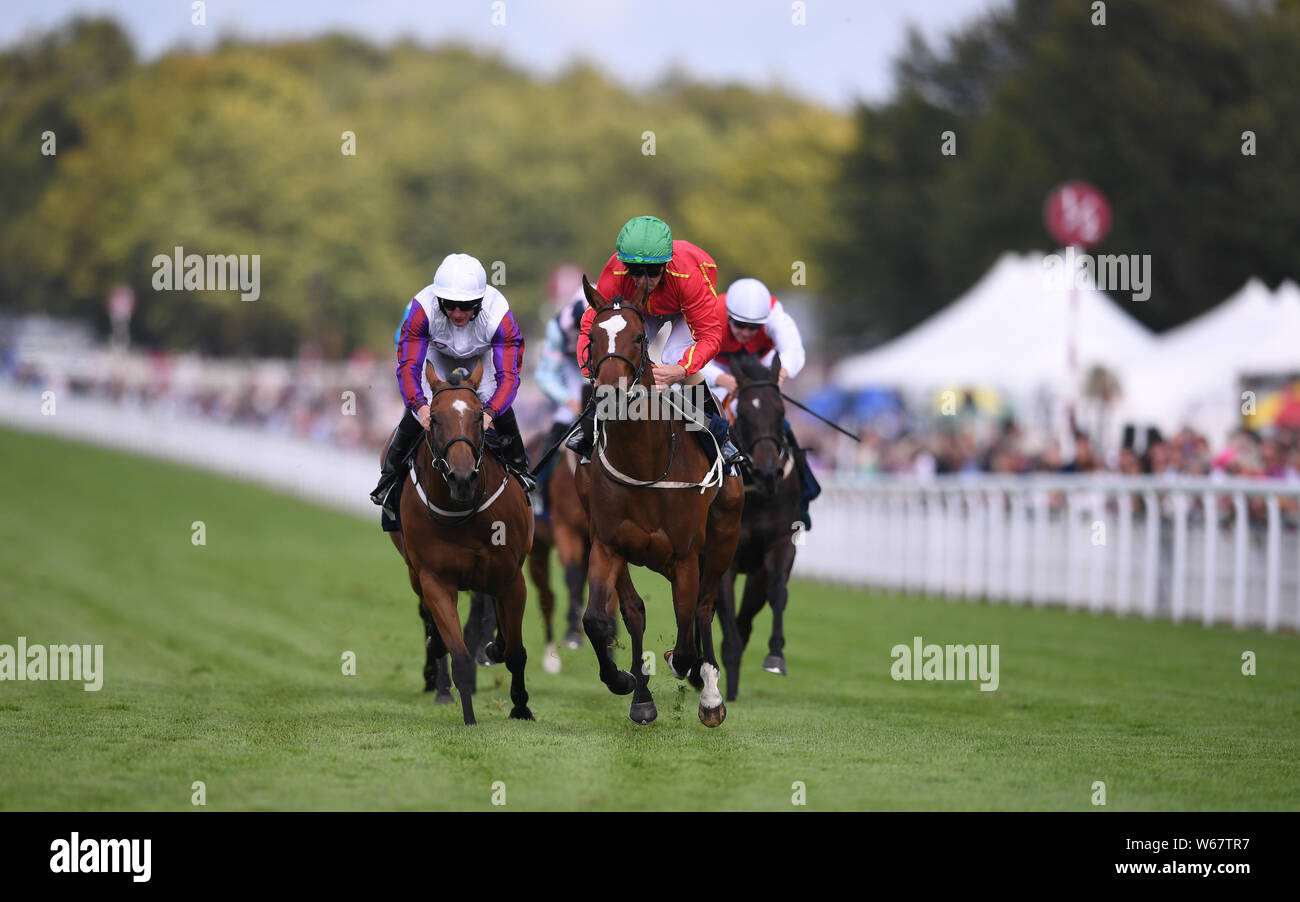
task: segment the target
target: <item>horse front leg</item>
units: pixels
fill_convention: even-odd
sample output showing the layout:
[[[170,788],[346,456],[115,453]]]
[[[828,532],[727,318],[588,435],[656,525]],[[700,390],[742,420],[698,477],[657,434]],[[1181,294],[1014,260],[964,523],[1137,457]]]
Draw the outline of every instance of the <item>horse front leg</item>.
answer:
[[[703,685],[696,670],[698,659],[695,631],[695,623],[699,597],[699,559],[695,554],[676,559],[670,575],[678,631],[675,647],[665,652],[665,658],[671,672],[677,679],[689,679],[698,689]]]
[[[421,573],[420,580],[423,600],[434,620],[438,631],[451,655],[453,679],[461,699],[464,721],[468,726],[476,723],[472,703],[473,688],[468,684],[466,673],[473,673],[473,660],[465,643],[456,609],[456,595],[454,587],[449,588],[440,582],[434,574],[427,571]]]
[[[721,578],[716,609],[722,634],[722,657],[724,669],[726,673],[726,701],[733,702],[737,699],[742,649],[736,620],[735,603],[735,582],[737,574],[731,567]]]
[[[634,692],[637,680],[630,672],[618,670],[609,649],[614,637],[613,607],[616,602],[614,591],[619,569],[626,562],[602,543],[593,543],[588,575],[588,603],[583,618],[584,629],[598,660],[600,680],[615,694],[624,695]]]
[[[772,631],[769,643],[769,652],[762,664],[764,671],[786,676],[787,670],[783,652],[785,641],[783,629],[783,620],[788,598],[788,581],[795,555],[795,545],[787,536],[765,554],[766,594],[772,609]]]
[[[553,633],[553,615],[555,604],[555,596],[550,585],[550,547],[539,542],[535,537],[533,546],[528,556],[528,567],[531,578],[538,595],[545,630],[546,644],[543,660],[543,668],[547,673],[558,674],[561,670],[561,662],[557,654]]]
[[[646,623],[644,602],[637,592],[630,577],[628,568],[625,563],[619,573],[616,585],[625,624],[628,630],[632,648],[632,674],[636,681],[629,717],[635,724],[646,725],[657,719],[657,710],[648,687],[648,676],[645,671],[643,640]]]
[[[518,572],[515,580],[497,603],[497,621],[503,626],[505,647],[504,660],[511,677],[511,696],[513,707],[509,715],[510,719],[536,720],[528,705],[529,696],[526,690],[524,673],[527,656],[522,639],[522,624],[527,592],[523,574]]]

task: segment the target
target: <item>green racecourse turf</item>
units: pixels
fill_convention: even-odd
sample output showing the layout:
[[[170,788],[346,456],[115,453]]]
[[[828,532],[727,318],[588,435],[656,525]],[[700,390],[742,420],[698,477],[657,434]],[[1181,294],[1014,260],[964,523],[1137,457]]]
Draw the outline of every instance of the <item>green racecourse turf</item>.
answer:
[[[947,602],[797,584],[787,616],[788,678],[759,670],[771,617],[761,614],[744,665],[741,693],[721,729],[709,730],[696,720],[697,694],[668,676],[660,655],[673,636],[668,592],[659,576],[634,570],[648,606],[647,646],[657,653],[659,674],[650,680],[661,716],[648,728],[627,720],[630,697],[614,697],[598,681],[590,648],[564,652],[561,676],[543,673],[540,617],[531,594],[527,613],[528,683],[537,723],[510,722],[505,668],[479,669],[478,727],[463,726],[458,705],[436,707],[422,690],[423,636],[403,565],[376,523],[184,468],[0,429],[0,644],[102,643],[106,674],[101,692],[59,682],[0,682],[0,809],[191,810],[192,781],[206,783],[207,809],[490,809],[493,781],[505,782],[507,809],[791,809],[792,782],[804,782],[808,809],[1091,809],[1092,782],[1105,781],[1108,809],[1297,809],[1300,804],[1300,646],[1297,637],[1038,609]],[[894,682],[889,648],[917,635],[929,642],[999,644],[1001,686],[987,693],[968,682]],[[1242,676],[1240,655],[1249,648],[1258,656],[1258,676]],[[341,675],[343,651],[356,652],[358,676]],[[191,523],[206,523],[206,547],[191,544]]]

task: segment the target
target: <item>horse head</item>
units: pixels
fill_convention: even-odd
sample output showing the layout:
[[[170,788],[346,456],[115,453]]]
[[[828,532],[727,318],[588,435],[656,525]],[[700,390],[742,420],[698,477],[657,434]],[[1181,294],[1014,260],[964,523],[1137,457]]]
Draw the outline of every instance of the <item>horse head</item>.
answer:
[[[646,331],[646,324],[640,309],[645,300],[647,284],[630,303],[619,296],[609,301],[592,286],[584,274],[583,287],[589,304],[597,311],[588,331],[588,358],[590,362],[588,371],[595,386],[617,386],[621,376],[626,387],[638,383],[649,385],[647,368],[649,341]]]
[[[786,446],[784,422],[785,412],[778,381],[781,364],[778,352],[769,368],[763,366],[757,357],[747,353],[732,355],[732,374],[736,380],[736,418],[735,429],[738,441],[751,460],[755,490],[765,497],[774,495],[782,479],[784,466],[790,451]]]
[[[482,465],[483,443],[483,408],[477,392],[483,373],[483,365],[480,359],[471,374],[460,367],[452,371],[447,382],[439,380],[431,363],[426,361],[425,373],[431,387],[429,428],[426,434],[434,468],[444,476],[453,503],[464,506],[471,502]]]

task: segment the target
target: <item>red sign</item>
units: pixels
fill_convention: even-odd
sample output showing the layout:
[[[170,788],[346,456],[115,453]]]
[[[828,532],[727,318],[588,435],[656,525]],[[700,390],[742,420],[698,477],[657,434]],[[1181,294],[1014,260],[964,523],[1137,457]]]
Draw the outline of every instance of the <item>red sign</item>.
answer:
[[[115,323],[125,322],[131,318],[135,304],[135,296],[133,290],[127,285],[116,285],[109,293],[106,300],[107,309],[110,320]]]
[[[1109,231],[1112,219],[1109,203],[1103,194],[1093,186],[1085,182],[1071,181],[1059,186],[1049,194],[1044,209],[1044,217],[1047,228],[1052,237],[1063,246],[1089,247],[1101,241]]]

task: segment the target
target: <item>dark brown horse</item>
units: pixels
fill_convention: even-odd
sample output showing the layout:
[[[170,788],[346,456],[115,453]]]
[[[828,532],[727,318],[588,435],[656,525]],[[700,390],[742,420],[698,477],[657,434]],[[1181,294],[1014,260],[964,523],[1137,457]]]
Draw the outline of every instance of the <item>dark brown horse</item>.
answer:
[[[676,645],[664,654],[672,673],[702,689],[698,715],[706,726],[720,726],[727,713],[717,686],[719,672],[712,637],[713,608],[721,581],[736,547],[744,495],[739,476],[724,476],[720,459],[711,465],[695,434],[681,417],[666,419],[632,415],[639,397],[643,408],[662,400],[654,389],[645,320],[640,312],[646,292],[630,303],[618,298],[609,303],[583,278],[588,303],[597,311],[590,328],[590,367],[597,398],[593,460],[578,470],[576,484],[591,523],[592,545],[588,572],[589,594],[583,624],[598,660],[600,678],[614,694],[634,694],[629,716],[637,724],[649,724],[657,715],[642,660],[645,608],[628,573],[628,564],[648,567],[670,580],[677,625]],[[614,604],[620,607],[632,644],[632,672],[618,670],[609,647],[614,637]],[[611,417],[601,409],[621,392],[630,399],[627,416]],[[664,391],[663,396],[678,412],[691,410],[682,392]]]
[[[528,558],[528,570],[538,594],[546,635],[547,647],[542,667],[549,673],[560,673],[561,663],[556,651],[552,621],[556,597],[550,585],[550,555],[553,548],[557,552],[563,569],[569,598],[567,631],[562,642],[566,648],[575,649],[581,646],[581,613],[590,544],[589,526],[586,513],[578,497],[574,480],[577,458],[571,451],[560,450],[545,486],[549,518],[537,518],[533,545]],[[545,454],[547,435],[543,434],[530,443],[529,458],[535,460]]]
[[[532,720],[524,678],[526,655],[522,640],[522,621],[527,592],[521,566],[533,540],[533,513],[523,490],[492,454],[484,454],[483,411],[476,391],[483,373],[479,362],[471,375],[457,369],[446,384],[439,380],[431,365],[426,363],[426,376],[430,385],[430,426],[414,459],[417,482],[405,478],[401,499],[401,531],[389,533],[408,566],[411,586],[435,622],[439,636],[452,657],[452,675],[461,700],[465,724],[475,724],[471,689],[465,675],[474,671],[455,608],[460,589],[492,596],[505,647],[495,640],[485,650],[493,662],[504,661],[511,675],[512,718]]]
[[[751,462],[738,546],[731,565],[721,582],[718,609],[723,634],[722,653],[727,676],[726,700],[736,700],[742,654],[751,634],[754,616],[769,602],[773,613],[772,631],[763,670],[785,675],[783,617],[788,599],[787,585],[795,557],[795,531],[798,527],[800,487],[792,449],[788,446],[784,425],[785,412],[778,381],[780,366],[779,353],[767,369],[752,355],[732,355],[732,372],[737,384],[734,392],[737,410],[733,435]],[[746,577],[742,606],[738,616],[735,609],[735,580],[742,572]]]

